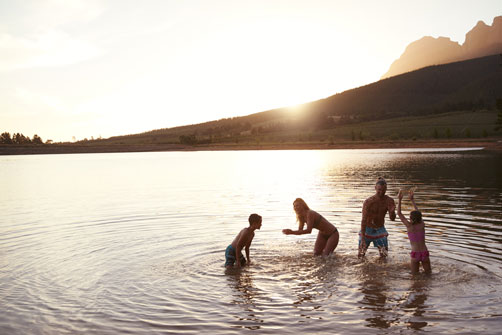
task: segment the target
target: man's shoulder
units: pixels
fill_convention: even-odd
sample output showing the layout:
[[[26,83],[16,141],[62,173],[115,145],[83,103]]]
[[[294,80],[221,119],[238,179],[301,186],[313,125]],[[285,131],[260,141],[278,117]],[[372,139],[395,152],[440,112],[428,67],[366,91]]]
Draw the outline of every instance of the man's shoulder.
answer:
[[[364,204],[368,204],[373,202],[377,200],[377,196],[375,195],[368,197],[364,202]]]

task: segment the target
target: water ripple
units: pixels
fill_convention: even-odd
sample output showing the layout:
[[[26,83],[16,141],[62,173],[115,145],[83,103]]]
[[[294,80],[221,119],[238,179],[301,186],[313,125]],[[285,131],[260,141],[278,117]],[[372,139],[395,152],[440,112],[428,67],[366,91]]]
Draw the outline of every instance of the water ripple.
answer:
[[[257,331],[264,334],[328,333],[365,333],[373,329],[386,333],[414,333],[421,330],[437,333],[482,331],[486,334],[497,334],[502,298],[502,215],[502,181],[496,171],[502,160],[499,156],[465,152],[341,151],[324,151],[164,153],[11,158],[0,165],[2,171],[15,171],[17,166],[39,164],[36,175],[18,175],[16,185],[5,179],[0,180],[5,189],[0,198],[3,219],[0,223],[0,334],[48,333],[53,334],[118,334],[195,333],[238,334],[244,331]],[[390,252],[387,260],[381,260],[373,247],[363,260],[357,258],[357,241],[363,200],[372,194],[375,177],[385,175],[389,184],[388,195],[395,196],[399,188],[418,186],[417,201],[423,213],[433,269],[432,276],[412,276],[409,271],[409,244],[404,225],[388,221]],[[341,239],[335,254],[327,258],[313,257],[312,251],[316,235],[283,236],[280,229],[297,227],[291,203],[298,196],[305,198],[309,204],[337,226]],[[224,268],[224,250],[238,231],[247,225],[247,217],[252,211],[264,215],[263,228],[257,232],[251,248],[252,266],[237,270]],[[412,209],[405,201],[404,213]],[[106,172],[109,178],[95,178]]]

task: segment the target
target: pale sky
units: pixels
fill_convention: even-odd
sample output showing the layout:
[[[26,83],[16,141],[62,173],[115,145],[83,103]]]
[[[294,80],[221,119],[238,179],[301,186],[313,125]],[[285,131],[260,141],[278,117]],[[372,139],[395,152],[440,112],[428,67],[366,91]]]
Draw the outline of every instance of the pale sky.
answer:
[[[324,98],[346,90],[378,81],[410,43],[424,36],[445,36],[462,44],[466,34],[480,20],[491,26],[494,17],[502,15],[502,0],[351,1],[291,0],[141,0],[0,0],[0,132],[21,133],[30,137],[37,133],[43,140],[66,141],[128,134],[249,114]]]

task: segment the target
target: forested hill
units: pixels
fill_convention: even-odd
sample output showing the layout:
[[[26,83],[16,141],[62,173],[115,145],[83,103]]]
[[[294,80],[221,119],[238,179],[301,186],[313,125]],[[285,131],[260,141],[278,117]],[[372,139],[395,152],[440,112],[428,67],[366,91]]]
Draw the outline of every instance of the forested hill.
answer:
[[[161,129],[139,134],[111,138],[105,141],[120,143],[173,143],[177,142],[194,143],[222,142],[226,139],[238,141],[238,137],[294,131],[299,132],[335,128],[342,125],[367,121],[382,120],[406,116],[423,116],[457,111],[494,110],[497,97],[502,99],[502,54],[442,65],[432,66],[379,81],[368,85],[343,92],[318,101],[310,102],[298,107],[288,107],[252,114],[247,116],[231,118],[180,127]]]
[[[502,55],[491,56],[453,63],[428,67],[418,70],[379,81],[368,85],[343,92],[322,100],[312,103],[310,108],[312,112],[322,112],[333,115],[373,119],[380,119],[406,115],[420,115],[464,109],[493,107],[496,99],[502,97]]]

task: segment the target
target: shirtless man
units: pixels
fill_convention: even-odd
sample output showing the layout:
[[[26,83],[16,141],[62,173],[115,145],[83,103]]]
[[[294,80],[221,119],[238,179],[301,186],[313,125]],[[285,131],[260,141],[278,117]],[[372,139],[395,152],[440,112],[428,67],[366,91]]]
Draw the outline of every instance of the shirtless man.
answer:
[[[261,228],[262,222],[262,217],[257,214],[251,214],[248,219],[249,223],[249,227],[242,229],[239,233],[234,239],[232,243],[226,248],[225,255],[226,260],[225,265],[228,268],[234,267],[233,266],[236,261],[236,266],[239,267],[246,265],[246,259],[247,257],[247,263],[250,264],[250,259],[249,252],[251,243],[254,237],[254,231]],[[246,257],[245,259],[242,253],[243,247],[245,249]]]
[[[386,257],[388,252],[388,243],[387,238],[388,234],[384,226],[386,213],[389,212],[390,221],[395,221],[396,216],[395,209],[396,208],[394,200],[385,194],[387,189],[387,184],[384,178],[379,177],[376,183],[375,188],[376,194],[365,200],[363,206],[361,226],[359,241],[359,248],[358,257],[363,257],[372,241],[374,246],[379,248],[380,257]]]

